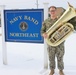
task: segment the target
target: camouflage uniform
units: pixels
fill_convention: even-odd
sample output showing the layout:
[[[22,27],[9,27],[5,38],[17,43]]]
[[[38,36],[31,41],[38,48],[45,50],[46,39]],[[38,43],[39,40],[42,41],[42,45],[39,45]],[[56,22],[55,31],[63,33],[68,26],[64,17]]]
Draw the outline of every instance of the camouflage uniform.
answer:
[[[61,71],[64,67],[63,59],[64,51],[64,42],[59,45],[55,47],[51,46],[50,47],[47,43],[47,47],[49,58],[49,62],[50,68],[55,69],[55,54],[57,56],[58,66],[58,67]],[[41,32],[42,34],[46,32],[58,19],[59,18],[57,18],[53,20],[49,17],[49,18],[44,21],[42,27]]]
[[[47,49],[49,57],[49,63],[50,69],[55,69],[56,65],[55,64],[55,55],[57,57],[57,61],[58,67],[59,70],[63,70],[64,68],[63,58],[65,51],[64,46],[64,42],[61,43],[61,44],[55,47],[47,45]],[[45,33],[58,19],[59,18],[57,18],[53,20],[49,17],[49,18],[44,21],[41,29],[41,34]],[[69,21],[69,22],[73,24],[75,31],[76,29],[76,21],[73,20],[76,20],[76,18],[74,19],[73,17],[73,19]]]

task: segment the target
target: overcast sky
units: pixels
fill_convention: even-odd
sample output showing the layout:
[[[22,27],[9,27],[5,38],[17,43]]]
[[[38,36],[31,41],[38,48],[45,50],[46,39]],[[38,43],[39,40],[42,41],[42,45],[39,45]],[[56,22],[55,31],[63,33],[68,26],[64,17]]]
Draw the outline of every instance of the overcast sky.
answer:
[[[24,9],[25,8],[26,9],[37,8],[36,3],[37,0],[0,0],[0,5],[6,5],[6,8],[14,9],[23,8]],[[67,8],[68,6],[67,2],[71,2],[69,3],[72,4],[75,8],[76,6],[76,0],[38,0],[39,6],[39,8],[43,8],[44,7],[43,3],[46,2],[50,3],[49,4],[48,7],[52,5],[54,5],[58,7],[62,7]]]

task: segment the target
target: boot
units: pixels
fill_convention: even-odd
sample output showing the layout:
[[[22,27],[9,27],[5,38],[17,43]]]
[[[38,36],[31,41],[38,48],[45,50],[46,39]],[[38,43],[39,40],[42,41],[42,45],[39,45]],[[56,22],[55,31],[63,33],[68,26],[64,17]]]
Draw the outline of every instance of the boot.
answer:
[[[54,69],[51,69],[51,71],[49,75],[53,75],[54,73]]]
[[[59,73],[60,75],[64,75],[64,74],[63,70],[60,70]]]

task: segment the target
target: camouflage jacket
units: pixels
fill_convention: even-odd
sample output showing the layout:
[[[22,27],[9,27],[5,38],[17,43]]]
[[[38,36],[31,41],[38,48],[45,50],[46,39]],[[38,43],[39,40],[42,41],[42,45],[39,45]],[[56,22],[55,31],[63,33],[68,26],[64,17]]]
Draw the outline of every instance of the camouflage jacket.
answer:
[[[41,32],[41,34],[45,33],[54,23],[58,20],[57,18],[53,20],[49,17],[49,18],[44,21],[42,25]]]
[[[58,19],[59,18],[57,18],[53,20],[49,17],[49,18],[44,21],[42,25],[41,31],[41,35],[47,31]],[[74,30],[76,30],[76,17],[74,18],[72,18],[72,19],[67,22],[69,22],[74,26]],[[64,41],[57,47],[62,47],[63,46],[65,41]]]
[[[41,34],[45,33],[54,23],[59,19],[57,18],[53,20],[49,17],[49,18],[44,21],[42,25],[41,32]],[[76,17],[72,18],[72,19],[67,22],[70,22],[73,26],[75,31],[76,29]]]

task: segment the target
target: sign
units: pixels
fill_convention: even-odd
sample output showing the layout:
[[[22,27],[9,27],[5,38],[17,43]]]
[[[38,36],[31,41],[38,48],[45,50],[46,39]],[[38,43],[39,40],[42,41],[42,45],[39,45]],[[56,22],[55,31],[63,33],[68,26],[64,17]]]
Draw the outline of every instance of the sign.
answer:
[[[41,33],[40,33],[43,20],[43,14],[44,16],[43,9],[27,9],[23,10],[25,9],[21,10],[20,9],[18,10],[4,10],[4,19],[5,33],[5,41],[8,42],[26,42],[39,43],[43,43],[43,37],[41,35]]]

